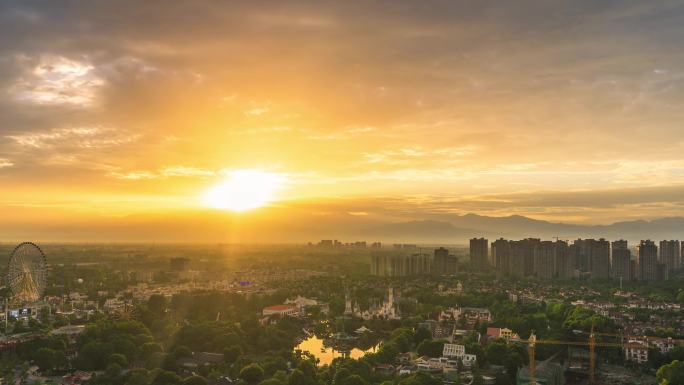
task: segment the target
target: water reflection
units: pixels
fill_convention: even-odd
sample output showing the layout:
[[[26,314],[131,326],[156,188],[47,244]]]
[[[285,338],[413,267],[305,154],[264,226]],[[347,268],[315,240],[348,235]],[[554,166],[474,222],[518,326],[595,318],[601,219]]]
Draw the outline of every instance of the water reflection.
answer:
[[[376,352],[378,346],[375,346],[367,350],[362,350],[358,348],[352,348],[351,350],[345,351],[336,350],[324,344],[324,340],[313,335],[303,340],[297,347],[296,345],[295,350],[300,350],[304,352],[308,352],[319,360],[319,365],[327,365],[331,364],[334,358],[343,357],[347,357],[355,359],[362,357],[367,353]]]

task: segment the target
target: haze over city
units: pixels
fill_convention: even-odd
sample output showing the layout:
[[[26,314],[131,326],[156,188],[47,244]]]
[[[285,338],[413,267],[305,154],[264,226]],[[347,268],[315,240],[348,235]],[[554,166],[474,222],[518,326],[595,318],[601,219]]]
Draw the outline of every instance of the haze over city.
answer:
[[[430,220],[461,228],[459,216],[470,214],[498,217],[514,215],[577,225],[608,225],[614,222],[684,216],[684,140],[681,134],[684,62],[682,49],[684,9],[679,1],[372,2],[165,3],[143,2],[41,2],[7,1],[0,3],[0,188],[0,240],[35,239],[54,241],[175,241],[181,233],[184,241],[283,242],[358,234],[367,230],[389,241],[406,235],[386,228]],[[430,237],[415,233],[411,241],[445,240],[448,236]],[[588,235],[584,230],[558,236]],[[471,233],[453,237],[464,241]]]
[[[382,0],[376,1],[0,0],[0,385],[684,385],[684,2],[680,0]]]

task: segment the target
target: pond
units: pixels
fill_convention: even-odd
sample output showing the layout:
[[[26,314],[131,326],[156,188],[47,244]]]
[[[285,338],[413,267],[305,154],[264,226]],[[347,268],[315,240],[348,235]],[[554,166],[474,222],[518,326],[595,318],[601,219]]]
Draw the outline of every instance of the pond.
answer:
[[[324,340],[313,335],[303,340],[297,347],[296,345],[295,350],[300,350],[304,352],[308,352],[319,360],[319,366],[331,364],[334,358],[343,357],[344,353],[342,351],[334,350],[332,347],[324,346]],[[349,357],[355,359],[362,357],[367,353],[376,352],[378,346],[375,346],[367,350],[362,350],[358,348],[353,348],[349,353]]]

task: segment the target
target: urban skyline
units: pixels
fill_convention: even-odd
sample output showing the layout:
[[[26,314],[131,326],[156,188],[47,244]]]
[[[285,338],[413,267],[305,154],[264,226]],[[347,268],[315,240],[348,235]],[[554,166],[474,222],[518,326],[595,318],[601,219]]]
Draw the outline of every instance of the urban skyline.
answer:
[[[566,279],[573,278],[596,279],[616,279],[628,281],[661,281],[670,279],[670,274],[680,273],[684,265],[684,260],[680,257],[684,251],[684,243],[677,240],[660,240],[660,248],[652,240],[642,240],[630,250],[627,240],[618,240],[611,242],[605,239],[579,239],[569,242],[565,240],[545,241],[538,238],[529,238],[521,240],[508,240],[501,237],[490,243],[487,238],[474,238],[470,240],[467,266],[471,271],[485,273],[494,271],[496,275],[522,278],[531,277],[542,279]],[[370,271],[372,275],[397,277],[428,274],[457,274],[458,258],[451,255],[448,248],[441,247],[434,249],[433,254],[426,253],[430,248],[425,246],[395,244],[391,246],[394,253],[372,254]],[[322,241],[318,247],[366,247],[365,242],[347,243]],[[373,242],[373,249],[380,249],[383,245]]]

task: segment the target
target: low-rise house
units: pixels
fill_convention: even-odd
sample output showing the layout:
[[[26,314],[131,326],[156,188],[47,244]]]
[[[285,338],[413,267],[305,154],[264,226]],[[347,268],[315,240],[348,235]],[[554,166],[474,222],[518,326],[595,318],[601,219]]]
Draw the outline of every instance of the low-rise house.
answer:
[[[470,354],[465,353],[465,349],[464,345],[454,344],[445,344],[443,351],[443,357],[437,360],[444,366],[441,367],[456,367],[459,359],[465,367],[470,367],[477,361],[476,355]]]
[[[453,344],[446,343],[448,344],[444,344],[443,351],[442,355],[445,357],[454,357],[458,358],[462,357],[465,353],[465,345]]]
[[[397,361],[402,364],[406,364],[410,362],[411,360],[411,353],[407,352],[405,353],[400,353],[397,357]]]
[[[103,310],[107,312],[111,312],[119,310],[125,307],[126,303],[122,300],[117,298],[111,298],[106,300],[103,306]]]
[[[675,346],[680,345],[684,345],[684,341],[682,340],[674,339],[670,337],[665,338],[653,337],[647,337],[649,346],[657,348],[661,353],[665,354],[671,351]]]
[[[375,367],[375,371],[385,376],[392,375],[395,373],[395,368],[393,365],[389,364],[380,364]]]
[[[298,296],[293,299],[288,299],[283,303],[286,305],[290,305],[295,306],[298,310],[301,316],[305,316],[308,307],[319,307],[322,314],[329,314],[329,304],[321,302],[315,299],[310,299],[302,296]]]
[[[434,333],[438,325],[438,321],[432,320],[426,320],[418,324],[418,328],[421,329],[421,328],[430,331],[430,333],[434,335]]]
[[[75,371],[74,373],[70,375],[66,375],[62,377],[66,382],[66,383],[73,384],[78,384],[89,381],[92,377],[92,373],[84,371]]]
[[[451,340],[452,343],[458,342],[464,340],[470,336],[472,334],[474,334],[476,341],[479,343],[481,339],[481,335],[480,333],[475,331],[469,330],[457,329],[455,327],[452,333]]]
[[[643,341],[635,339],[630,339],[626,345],[625,343],[625,359],[629,361],[633,361],[639,363],[644,363],[648,362],[648,344]]]
[[[463,363],[463,364],[466,368],[470,368],[471,367],[476,363],[477,359],[476,355],[472,354],[464,354],[462,358],[461,359]]]
[[[292,305],[275,305],[267,307],[262,310],[262,314],[265,316],[277,315],[282,316],[289,316],[296,317],[299,313],[297,307]]]
[[[409,375],[416,372],[417,371],[417,367],[412,365],[403,365],[397,368],[397,374],[402,375]]]
[[[426,356],[422,356],[415,359],[413,363],[416,368],[416,370],[421,371],[426,371],[430,370],[430,357]]]
[[[513,332],[511,329],[506,328],[488,327],[487,330],[487,336],[494,339],[501,338],[507,340],[519,340],[520,338],[518,334]]]

